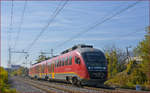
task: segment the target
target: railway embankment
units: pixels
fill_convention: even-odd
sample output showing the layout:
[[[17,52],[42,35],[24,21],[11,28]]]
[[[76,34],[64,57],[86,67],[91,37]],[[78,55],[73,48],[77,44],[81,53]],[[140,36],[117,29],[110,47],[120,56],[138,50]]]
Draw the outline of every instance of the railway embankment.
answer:
[[[98,88],[85,86],[81,87],[74,86],[70,84],[63,83],[57,82],[52,82],[41,80],[33,80],[28,78],[18,77],[11,77],[11,81],[13,81],[12,84],[13,86],[11,87],[16,88],[16,90],[20,93],[149,93],[149,91],[139,91],[127,89],[110,89]]]

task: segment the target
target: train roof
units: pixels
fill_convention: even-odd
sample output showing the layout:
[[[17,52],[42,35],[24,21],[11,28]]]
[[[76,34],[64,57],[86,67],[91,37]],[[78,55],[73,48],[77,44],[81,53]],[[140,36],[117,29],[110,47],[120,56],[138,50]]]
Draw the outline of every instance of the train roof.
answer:
[[[66,50],[61,53],[61,54],[65,54],[68,53],[72,51],[77,51],[81,53],[88,52],[101,52],[101,53],[103,52],[98,49],[92,47],[94,46],[90,45],[79,44],[74,46],[73,47]]]
[[[98,49],[93,48],[93,46],[92,45],[88,45],[78,44],[80,45],[76,45],[71,48],[68,49],[62,52],[61,53],[60,55],[56,56],[53,57],[47,60],[43,61],[42,62],[33,64],[32,68],[33,67],[41,64],[43,64],[50,61],[51,59],[55,59],[62,55],[63,55],[67,54],[71,52],[78,51],[79,53],[90,52],[99,52],[104,53]]]
[[[89,49],[90,47],[90,49],[94,47],[91,45],[80,44],[73,46],[73,47],[66,50],[60,53],[63,54],[70,52],[74,50],[83,48],[86,49],[86,48]]]
[[[101,52],[101,53],[103,52],[98,49],[94,48],[78,48],[77,51],[81,53],[90,52]]]

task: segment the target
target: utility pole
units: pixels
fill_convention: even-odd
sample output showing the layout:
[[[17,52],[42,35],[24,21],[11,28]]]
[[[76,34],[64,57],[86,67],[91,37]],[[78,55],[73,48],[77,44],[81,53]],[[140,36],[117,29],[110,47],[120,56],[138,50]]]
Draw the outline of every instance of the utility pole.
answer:
[[[41,52],[41,54],[51,54],[51,57],[53,57],[53,49],[51,49],[51,52]]]
[[[25,65],[27,68],[27,58],[29,57],[28,53],[25,57],[26,60]]]
[[[128,64],[131,59],[130,58],[129,50],[127,49],[131,48],[131,46],[127,46],[129,47],[126,47],[127,56],[128,62]]]
[[[51,49],[51,57],[53,57],[53,49]]]
[[[8,49],[9,54],[8,67],[9,68],[11,68],[11,48]]]
[[[30,68],[32,65],[32,61],[30,61]]]

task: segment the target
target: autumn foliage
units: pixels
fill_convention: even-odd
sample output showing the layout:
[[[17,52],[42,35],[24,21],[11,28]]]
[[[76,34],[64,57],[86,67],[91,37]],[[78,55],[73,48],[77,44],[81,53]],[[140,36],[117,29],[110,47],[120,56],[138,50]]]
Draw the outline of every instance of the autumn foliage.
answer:
[[[0,68],[0,93],[16,93],[16,90],[14,89],[10,89],[10,87],[8,83],[8,72],[1,67]]]
[[[108,63],[108,79],[105,83],[106,85],[118,87],[131,88],[135,88],[136,85],[141,85],[143,89],[150,89],[150,31],[147,31],[147,35],[146,33],[144,40],[141,41],[135,49],[137,54],[135,54],[142,58],[142,61],[140,62],[135,61],[137,60],[130,60],[126,65],[124,64],[121,65],[126,66],[123,71],[120,72],[118,68],[119,65],[117,56],[117,51],[115,50],[111,51],[113,52],[106,53],[106,55]]]

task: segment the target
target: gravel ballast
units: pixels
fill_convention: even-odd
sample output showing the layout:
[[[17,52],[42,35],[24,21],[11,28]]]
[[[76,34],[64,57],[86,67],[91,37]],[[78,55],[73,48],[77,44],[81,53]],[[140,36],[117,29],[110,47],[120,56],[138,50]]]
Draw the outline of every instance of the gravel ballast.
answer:
[[[19,79],[18,81],[16,77],[11,77],[10,80],[11,80],[11,84],[12,88],[14,88],[18,91],[16,92],[23,93],[47,93],[39,89],[27,84],[23,82],[20,82]]]

